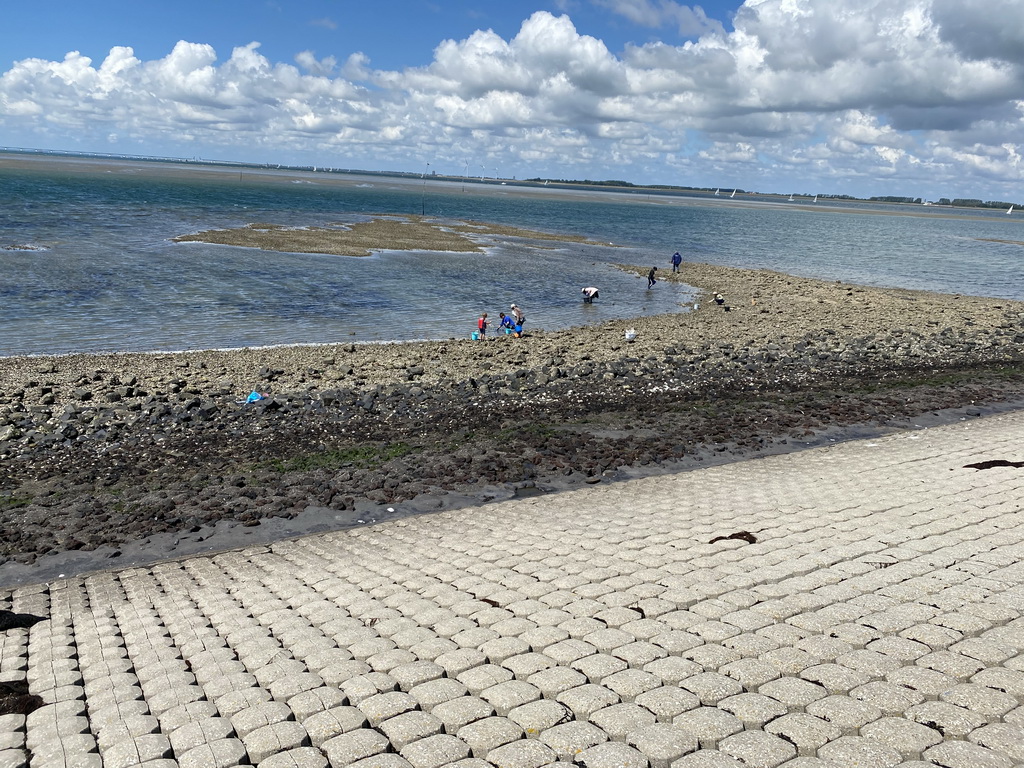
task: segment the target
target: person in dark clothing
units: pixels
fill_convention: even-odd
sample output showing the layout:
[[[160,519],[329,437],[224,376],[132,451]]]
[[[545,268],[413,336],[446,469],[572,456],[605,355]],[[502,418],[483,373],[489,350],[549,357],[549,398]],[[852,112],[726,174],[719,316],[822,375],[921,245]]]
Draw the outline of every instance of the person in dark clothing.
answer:
[[[672,268],[672,272],[675,273],[679,272],[680,267],[682,259],[681,255],[678,251],[673,254],[671,260]]]
[[[656,284],[655,274],[657,270],[657,267],[652,267],[648,274],[648,284],[647,288],[649,289]]]

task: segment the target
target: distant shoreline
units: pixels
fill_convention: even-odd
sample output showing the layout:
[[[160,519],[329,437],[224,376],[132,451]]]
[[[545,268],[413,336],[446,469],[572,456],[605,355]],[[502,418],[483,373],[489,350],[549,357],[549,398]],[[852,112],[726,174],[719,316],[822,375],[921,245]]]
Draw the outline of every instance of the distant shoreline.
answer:
[[[550,195],[572,199],[614,199],[619,202],[632,200],[682,205],[778,206],[783,208],[811,212],[867,213],[881,215],[968,218],[973,210],[1000,212],[998,208],[976,208],[875,201],[858,198],[837,198],[825,196],[815,203],[809,194],[801,194],[791,204],[788,193],[739,192],[736,198],[707,189],[655,186],[617,186],[610,184],[590,184],[580,181],[539,182],[524,180],[438,174],[424,175],[408,172],[367,171],[356,169],[319,169],[276,166],[272,164],[174,158],[119,156],[96,154],[55,153],[41,150],[14,151],[4,147],[0,151],[0,169],[4,163],[25,169],[37,169],[44,163],[56,164],[63,163],[70,167],[117,166],[122,172],[149,173],[157,176],[220,179],[248,175],[286,182],[304,180],[320,184],[347,186],[370,180],[378,183],[421,187],[425,184],[462,189],[468,185],[478,193],[501,195]],[[893,206],[895,210],[857,208],[858,205]],[[929,211],[919,211],[917,207],[926,207]]]

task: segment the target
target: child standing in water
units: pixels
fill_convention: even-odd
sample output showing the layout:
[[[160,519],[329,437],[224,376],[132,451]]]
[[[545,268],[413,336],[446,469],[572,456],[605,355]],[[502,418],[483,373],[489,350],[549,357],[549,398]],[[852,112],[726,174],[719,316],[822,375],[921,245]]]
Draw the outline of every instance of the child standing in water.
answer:
[[[489,325],[488,316],[484,311],[478,320],[478,333],[480,339],[485,339],[486,331]]]

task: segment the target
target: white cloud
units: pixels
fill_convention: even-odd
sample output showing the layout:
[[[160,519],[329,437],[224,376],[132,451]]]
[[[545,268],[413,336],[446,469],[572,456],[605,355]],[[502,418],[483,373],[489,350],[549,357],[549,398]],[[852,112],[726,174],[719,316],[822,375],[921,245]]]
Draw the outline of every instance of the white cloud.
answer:
[[[505,175],[628,179],[633,181],[769,189],[790,187],[792,179],[813,177],[836,193],[891,194],[903,174],[917,197],[930,174],[937,184],[957,183],[958,190],[936,187],[930,194],[1006,199],[1018,194],[1024,138],[1024,2],[1007,0],[748,0],[735,14],[731,33],[697,7],[664,0],[592,0],[606,11],[648,29],[671,29],[668,41],[631,44],[615,55],[601,39],[579,33],[569,16],[537,11],[510,40],[488,30],[437,44],[431,62],[401,70],[376,70],[365,52],[340,52],[342,59],[300,50],[291,64],[268,61],[256,42],[236,48],[222,61],[210,45],[181,41],[163,58],[142,62],[129,47],[114,48],[99,66],[75,51],[58,61],[25,58],[0,74],[0,127],[10,144],[90,149],[148,147],[151,153],[204,156],[373,168],[417,168],[428,159],[439,172],[461,173],[467,157],[489,166],[498,159]],[[700,28],[700,39],[671,42],[691,22]],[[885,191],[869,186],[885,177]]]

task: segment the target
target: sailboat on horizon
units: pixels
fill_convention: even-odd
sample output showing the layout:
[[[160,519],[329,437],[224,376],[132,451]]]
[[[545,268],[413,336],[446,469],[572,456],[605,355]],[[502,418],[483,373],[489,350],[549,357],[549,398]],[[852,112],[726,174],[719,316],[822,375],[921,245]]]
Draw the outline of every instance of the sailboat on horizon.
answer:
[[[794,196],[795,195],[791,194],[788,199],[789,202],[794,202]]]
[[[1007,215],[1011,214],[1013,210],[1014,207],[1015,206],[1011,204],[1011,205],[1007,211]]]
[[[816,203],[818,200],[818,195],[816,194],[812,202]]]
[[[734,198],[736,193],[736,189],[734,189],[730,195],[730,198]]]
[[[716,189],[714,193],[715,196],[718,196],[720,192],[720,188],[716,188]]]

